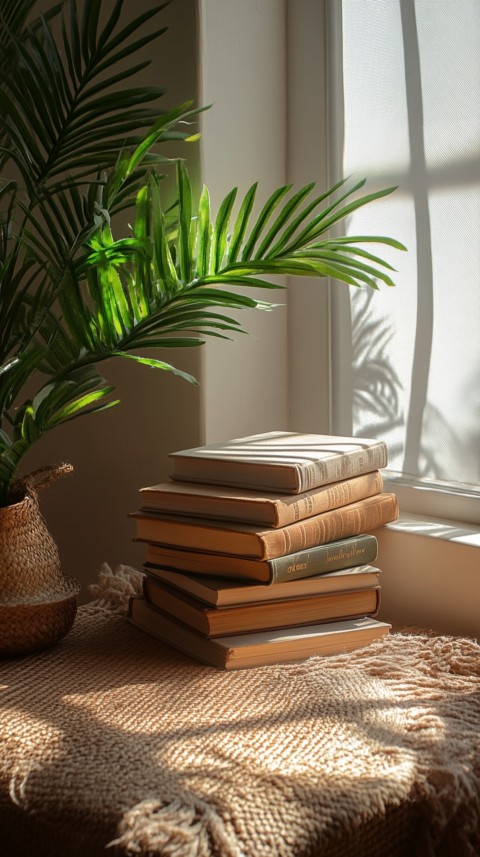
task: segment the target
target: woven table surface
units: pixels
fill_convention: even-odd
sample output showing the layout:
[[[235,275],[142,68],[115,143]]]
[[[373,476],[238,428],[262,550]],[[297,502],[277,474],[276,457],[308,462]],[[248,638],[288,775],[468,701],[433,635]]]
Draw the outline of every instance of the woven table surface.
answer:
[[[349,855],[479,855],[480,845],[480,647],[470,639],[396,633],[368,647],[349,654],[229,673],[199,664],[132,627],[122,613],[95,603],[80,608],[72,631],[54,648],[26,657],[0,661],[0,841],[8,857],[95,857],[99,855],[170,855],[177,857],[342,857]]]

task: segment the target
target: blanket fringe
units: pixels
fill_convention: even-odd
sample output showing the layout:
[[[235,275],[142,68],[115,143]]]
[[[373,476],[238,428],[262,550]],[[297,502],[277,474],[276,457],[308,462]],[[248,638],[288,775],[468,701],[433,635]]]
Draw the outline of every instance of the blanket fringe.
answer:
[[[98,605],[113,612],[126,614],[130,597],[141,594],[143,573],[132,567],[125,565],[118,565],[114,572],[106,562],[101,567],[98,579],[98,583],[89,585],[89,591],[97,601]]]
[[[120,825],[119,837],[109,843],[108,847],[119,847],[122,854],[133,855],[140,854],[144,857],[219,857],[244,857],[244,852],[226,831],[222,820],[211,806],[197,801],[193,804],[185,804],[178,798],[166,804],[154,799],[142,801],[126,813]]]

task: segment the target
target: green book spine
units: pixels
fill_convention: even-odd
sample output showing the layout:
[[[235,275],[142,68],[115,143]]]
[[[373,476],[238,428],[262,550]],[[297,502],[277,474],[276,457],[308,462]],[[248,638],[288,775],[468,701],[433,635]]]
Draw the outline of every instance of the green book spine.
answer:
[[[366,534],[337,542],[333,542],[269,560],[268,563],[271,573],[270,583],[277,583],[316,575],[328,572],[371,563],[377,558],[378,543],[375,536]]]

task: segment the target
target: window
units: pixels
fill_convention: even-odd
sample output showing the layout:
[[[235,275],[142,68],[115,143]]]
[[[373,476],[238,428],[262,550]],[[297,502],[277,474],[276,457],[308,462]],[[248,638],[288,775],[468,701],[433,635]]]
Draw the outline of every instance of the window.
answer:
[[[332,344],[333,430],[339,433],[384,437],[389,446],[389,461],[397,491],[413,489],[414,503],[422,505],[424,496],[441,503],[434,511],[480,522],[480,64],[480,20],[477,0],[426,2],[422,0],[334,0],[327,5],[327,25],[331,33],[330,96],[334,106],[331,129],[331,181],[339,175],[368,176],[369,187],[399,185],[394,195],[353,215],[346,227],[349,234],[379,233],[394,236],[408,246],[408,254],[381,249],[380,254],[398,269],[396,289],[383,288],[377,293],[332,287]],[[463,502],[462,510],[452,514],[456,502]]]
[[[208,440],[286,425],[292,430],[382,435],[389,443],[392,477],[403,509],[480,523],[480,411],[479,168],[480,92],[478,0],[344,0],[247,0],[243,3],[203,0],[203,102],[216,105],[203,116],[203,174],[211,189],[230,187],[232,169],[240,188],[260,177],[263,189],[287,180],[299,185],[314,179],[323,189],[341,174],[368,177],[368,187],[399,185],[397,192],[347,223],[348,231],[377,231],[396,236],[408,246],[408,254],[392,251],[390,261],[398,270],[395,289],[353,290],[343,285],[298,281],[288,289],[285,331],[282,314],[247,321],[253,335],[217,353],[216,343],[207,343],[204,390]],[[231,378],[242,375],[246,383],[232,386]]]

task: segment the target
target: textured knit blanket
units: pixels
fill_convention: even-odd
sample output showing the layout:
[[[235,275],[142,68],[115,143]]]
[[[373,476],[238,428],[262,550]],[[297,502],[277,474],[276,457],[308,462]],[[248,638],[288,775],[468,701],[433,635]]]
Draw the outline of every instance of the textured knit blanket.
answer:
[[[80,609],[72,631],[58,646],[42,653],[0,663],[0,853],[14,857],[95,857],[99,855],[168,855],[174,857],[319,857],[420,855],[479,855],[480,846],[480,647],[470,639],[399,633],[349,654],[228,673],[201,665],[132,627],[124,616],[124,597],[134,581],[120,569],[96,602]]]

